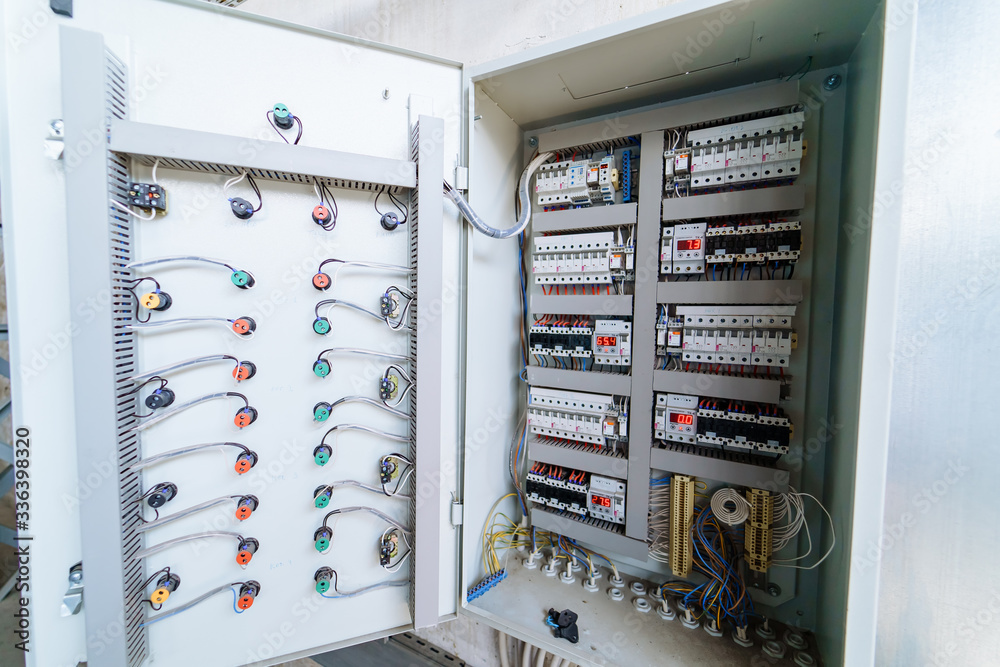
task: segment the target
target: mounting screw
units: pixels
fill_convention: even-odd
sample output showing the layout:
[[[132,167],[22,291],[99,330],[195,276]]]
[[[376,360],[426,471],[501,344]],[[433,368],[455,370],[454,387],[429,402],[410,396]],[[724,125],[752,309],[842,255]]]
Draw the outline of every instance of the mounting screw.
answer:
[[[768,585],[767,591],[770,596],[774,597],[778,597],[781,593],[781,588],[777,585],[772,583]]]
[[[832,74],[824,79],[823,84],[823,88],[828,91],[832,91],[836,89],[841,85],[842,81],[842,76],[839,74]]]
[[[475,115],[473,118],[474,121],[477,121],[482,119],[482,115]]]
[[[537,137],[531,136],[528,141],[529,146],[533,148],[538,146],[538,141]]]
[[[388,100],[390,96],[390,92],[388,88],[382,90],[382,98],[386,100]]]

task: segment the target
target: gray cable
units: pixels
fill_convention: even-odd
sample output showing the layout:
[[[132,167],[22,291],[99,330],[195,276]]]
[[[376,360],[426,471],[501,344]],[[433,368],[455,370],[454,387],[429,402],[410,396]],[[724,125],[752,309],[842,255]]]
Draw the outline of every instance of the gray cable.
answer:
[[[368,586],[362,588],[354,591],[343,593],[335,593],[334,595],[320,594],[324,597],[329,599],[346,598],[351,598],[375,590],[383,588],[408,586],[410,582],[407,580],[394,581],[382,582]]]
[[[398,410],[388,406],[374,399],[368,397],[358,396],[346,396],[330,404],[331,413],[333,408],[341,404],[356,402],[368,404],[394,415],[404,419],[409,419],[409,413]]]
[[[188,535],[172,539],[162,543],[154,545],[135,553],[130,560],[140,560],[149,556],[167,549],[175,545],[188,541],[212,537],[230,537],[242,540],[243,536],[238,533],[225,531],[211,531]]]
[[[456,206],[462,214],[477,231],[494,238],[502,239],[517,236],[526,228],[530,220],[531,214],[530,196],[528,190],[528,182],[536,170],[554,154],[550,152],[540,154],[531,161],[521,175],[518,188],[518,195],[521,211],[521,216],[513,227],[503,230],[498,229],[490,226],[478,216],[458,190],[454,189],[446,180],[444,183],[444,193]]]
[[[194,399],[179,405],[172,410],[150,419],[129,429],[131,431],[140,431],[186,409],[207,401],[230,396],[233,392],[219,392]]]
[[[361,511],[368,512],[382,519],[391,525],[408,535],[412,535],[412,531],[392,517],[375,508],[367,506],[349,506],[351,507],[339,508],[329,511],[324,521],[324,526],[329,518],[338,514],[343,514]]]
[[[358,348],[338,347],[327,349],[320,353],[319,357],[322,358],[329,353],[350,353],[396,360],[403,361],[410,361],[410,357],[405,355],[400,355]]]
[[[235,267],[224,261],[198,256],[170,256],[134,262],[125,265],[125,268],[140,268],[152,266],[164,263],[182,261],[194,261],[217,265],[230,269],[232,271],[236,271]]]
[[[207,363],[212,361],[225,360],[231,360],[239,364],[239,359],[231,355],[221,354],[216,354],[184,360],[158,369],[135,375],[129,379],[135,383],[153,376],[167,373],[201,363]]]
[[[197,512],[228,502],[235,502],[243,496],[223,496],[218,498],[203,502],[165,517],[149,522],[143,523],[136,527],[136,532],[143,532],[168,524]]]
[[[158,621],[177,614],[190,608],[219,593],[225,590],[231,590],[233,586],[241,584],[243,582],[236,582],[218,587],[168,612],[151,617],[146,621],[140,625],[140,627],[147,626]]]
[[[172,450],[141,460],[130,467],[129,470],[138,470],[168,459],[201,450],[217,447],[232,446],[240,449],[245,452],[250,451],[245,447],[237,443],[227,442],[214,442],[185,447]]]
[[[327,435],[331,432],[339,430],[354,430],[361,431],[377,435],[400,442],[409,443],[411,439],[407,436],[402,436],[390,433],[359,424],[338,424],[328,430]]]

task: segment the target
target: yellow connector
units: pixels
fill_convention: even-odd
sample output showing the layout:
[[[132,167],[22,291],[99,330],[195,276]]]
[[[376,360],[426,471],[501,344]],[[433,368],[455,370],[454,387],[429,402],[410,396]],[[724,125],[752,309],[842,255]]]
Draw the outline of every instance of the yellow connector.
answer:
[[[771,563],[772,549],[772,526],[774,496],[766,490],[748,489],[745,496],[750,506],[750,513],[745,526],[745,557],[750,569],[759,572],[766,572]]]
[[[165,587],[160,587],[153,591],[150,597],[150,601],[154,604],[158,605],[164,603],[168,599],[170,595],[170,591]]]
[[[670,509],[671,513],[670,532],[670,558],[672,571],[675,576],[684,577],[690,573],[692,565],[692,548],[690,532],[694,511],[694,477],[682,475],[673,475],[671,482],[671,488]]]

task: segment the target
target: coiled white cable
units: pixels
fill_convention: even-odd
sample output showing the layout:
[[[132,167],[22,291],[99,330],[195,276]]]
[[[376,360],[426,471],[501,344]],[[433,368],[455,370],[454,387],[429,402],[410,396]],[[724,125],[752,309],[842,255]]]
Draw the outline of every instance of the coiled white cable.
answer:
[[[749,502],[736,490],[730,487],[718,489],[711,497],[711,508],[713,513],[718,520],[728,525],[733,526],[742,524],[748,519],[751,507]]]

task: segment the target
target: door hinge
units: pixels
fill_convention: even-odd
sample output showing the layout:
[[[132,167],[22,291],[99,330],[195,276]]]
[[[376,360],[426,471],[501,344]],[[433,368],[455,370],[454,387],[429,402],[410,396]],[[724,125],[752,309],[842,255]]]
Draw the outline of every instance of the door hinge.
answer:
[[[468,191],[468,167],[462,166],[456,166],[455,169],[454,188],[463,191]]]
[[[456,499],[457,498],[452,494],[451,513],[451,523],[453,527],[457,527],[463,525],[464,515],[464,506],[462,502]]]

